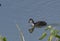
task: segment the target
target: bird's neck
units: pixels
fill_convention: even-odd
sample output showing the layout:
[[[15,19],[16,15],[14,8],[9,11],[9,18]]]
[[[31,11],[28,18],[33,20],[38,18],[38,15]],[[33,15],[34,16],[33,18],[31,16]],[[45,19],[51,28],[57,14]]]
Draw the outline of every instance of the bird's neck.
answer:
[[[32,24],[30,25],[34,27],[34,23],[30,23]]]

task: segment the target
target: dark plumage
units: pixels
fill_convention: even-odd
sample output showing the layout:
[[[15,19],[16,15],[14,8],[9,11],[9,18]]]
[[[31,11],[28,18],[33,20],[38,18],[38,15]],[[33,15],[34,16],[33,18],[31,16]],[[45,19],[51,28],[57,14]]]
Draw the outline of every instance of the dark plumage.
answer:
[[[35,26],[46,26],[48,24],[44,21],[37,21],[39,22],[35,22],[34,25]]]
[[[35,27],[41,28],[39,27],[41,26],[46,26],[48,24],[44,21],[40,21],[34,22],[34,21],[31,17],[29,20],[29,23],[31,23],[32,27],[33,28],[29,29],[29,32],[32,33]]]
[[[46,26],[48,24],[44,21],[40,21],[34,22],[34,21],[31,17],[29,20],[29,24],[30,23],[34,24],[34,26]]]

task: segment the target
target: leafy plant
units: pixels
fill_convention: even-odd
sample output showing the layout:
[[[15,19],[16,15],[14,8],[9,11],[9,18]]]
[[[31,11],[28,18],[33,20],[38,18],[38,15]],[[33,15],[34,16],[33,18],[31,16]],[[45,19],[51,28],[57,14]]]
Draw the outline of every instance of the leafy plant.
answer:
[[[6,37],[0,36],[0,41],[7,41]]]
[[[60,31],[57,30],[51,26],[47,26],[49,27],[45,28],[45,31],[46,31],[49,30],[50,34],[49,38],[48,36],[48,41],[52,41],[52,40],[54,37],[59,39],[57,40],[60,41],[60,37],[59,33]],[[38,39],[40,40],[44,39],[47,35],[47,34],[48,33],[44,32],[40,38]]]

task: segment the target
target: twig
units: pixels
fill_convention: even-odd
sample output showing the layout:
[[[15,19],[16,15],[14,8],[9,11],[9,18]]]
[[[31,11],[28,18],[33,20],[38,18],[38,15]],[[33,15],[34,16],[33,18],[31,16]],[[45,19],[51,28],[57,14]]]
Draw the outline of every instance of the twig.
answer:
[[[20,33],[20,35],[21,41],[25,41],[23,33],[19,27],[17,23],[16,26],[18,30]]]

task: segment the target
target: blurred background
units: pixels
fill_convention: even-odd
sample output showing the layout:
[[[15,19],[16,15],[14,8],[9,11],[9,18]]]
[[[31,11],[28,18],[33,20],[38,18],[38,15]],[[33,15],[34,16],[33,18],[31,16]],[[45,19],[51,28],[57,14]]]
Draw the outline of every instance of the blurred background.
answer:
[[[19,33],[16,27],[16,23],[19,24],[20,27],[23,32],[25,39],[27,41],[39,41],[41,40],[38,40],[38,39],[42,33],[43,32],[44,32],[43,28],[38,29],[38,28],[34,30],[34,31],[31,35],[28,30],[30,28],[31,28],[29,23],[28,22],[29,18],[33,18],[35,22],[40,20],[44,20],[45,21],[49,24],[60,24],[60,0],[0,0],[0,5],[1,3],[0,10],[0,35],[6,36],[7,37],[7,41],[20,41],[19,34]],[[54,25],[55,28],[59,30],[60,29],[60,25]],[[41,41],[48,41],[47,40],[47,38],[46,38]]]

